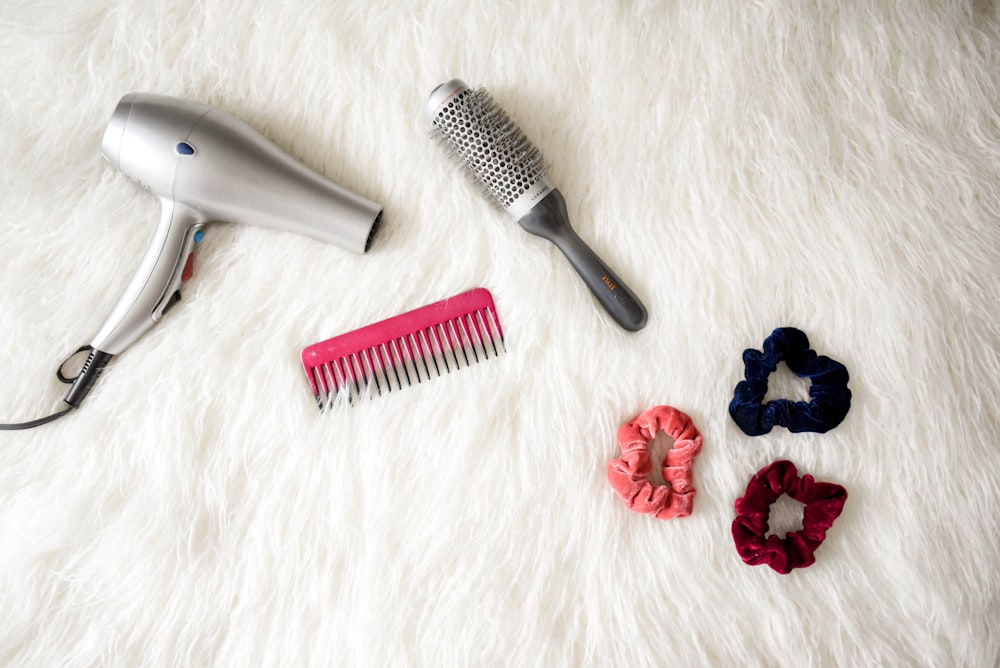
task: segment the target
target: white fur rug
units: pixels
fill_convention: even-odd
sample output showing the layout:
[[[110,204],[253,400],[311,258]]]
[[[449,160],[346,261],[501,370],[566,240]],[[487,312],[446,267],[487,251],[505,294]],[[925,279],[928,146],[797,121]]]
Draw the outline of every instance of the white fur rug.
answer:
[[[385,207],[384,228],[366,257],[280,232],[222,223],[210,229],[182,301],[154,330],[114,361],[79,412],[31,432],[0,432],[0,664],[17,666],[478,665],[997,665],[1000,660],[1000,328],[1000,13],[990,2],[837,3],[745,2],[497,3],[123,0],[0,0],[0,324],[0,419],[25,420],[55,411],[66,391],[52,374],[63,357],[94,336],[135,267],[158,219],[157,202],[99,158],[100,136],[119,97],[132,90],[171,94],[214,105],[248,122],[309,166]],[[455,76],[488,88],[547,156],[578,231],[643,299],[651,315],[643,332],[626,334],[607,318],[553,246],[529,235],[485,201],[432,140],[421,107],[434,86]],[[510,349],[503,358],[349,410],[319,416],[298,363],[302,346],[477,286],[493,291]],[[845,423],[827,434],[743,435],[726,413],[745,350],[785,324],[805,330],[816,350],[846,364],[855,401]],[[848,502],[810,568],[783,575],[741,563],[730,534],[734,503],[755,471],[781,457],[848,490]],[[667,522],[628,512],[605,480],[618,426],[655,403],[689,412],[706,438],[693,472],[698,493],[692,517]],[[806,385],[785,377],[777,390],[803,397]],[[798,511],[786,503],[777,519],[794,529]]]

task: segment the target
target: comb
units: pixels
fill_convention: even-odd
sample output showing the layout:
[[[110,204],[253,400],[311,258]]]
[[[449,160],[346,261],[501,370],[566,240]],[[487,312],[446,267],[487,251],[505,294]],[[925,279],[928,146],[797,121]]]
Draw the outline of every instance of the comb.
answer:
[[[483,288],[477,288],[305,347],[301,356],[308,382],[321,411],[345,403],[349,405],[427,380],[499,355],[507,349],[491,292]]]

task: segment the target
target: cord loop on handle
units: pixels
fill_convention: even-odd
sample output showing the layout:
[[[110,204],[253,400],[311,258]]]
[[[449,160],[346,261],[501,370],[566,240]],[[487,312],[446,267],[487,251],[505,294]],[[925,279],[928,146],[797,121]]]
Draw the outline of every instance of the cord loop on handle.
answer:
[[[71,384],[75,381],[79,374],[79,371],[76,376],[70,377],[66,376],[63,372],[65,365],[76,356],[83,352],[90,352],[93,348],[89,345],[84,345],[68,356],[64,360],[59,366],[56,372],[57,377],[63,384]]]

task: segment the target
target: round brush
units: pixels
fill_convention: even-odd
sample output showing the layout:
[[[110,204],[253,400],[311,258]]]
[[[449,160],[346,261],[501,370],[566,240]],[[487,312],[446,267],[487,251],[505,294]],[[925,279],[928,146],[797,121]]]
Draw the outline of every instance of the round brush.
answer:
[[[485,89],[471,90],[458,78],[438,86],[431,94],[426,105],[426,112],[436,128],[435,134],[481,185],[489,198],[510,213],[526,231],[551,241],[560,249],[601,304],[620,326],[629,331],[637,331],[646,325],[647,310],[631,290],[576,233],[570,224],[563,196],[546,176],[548,165],[537,149]]]

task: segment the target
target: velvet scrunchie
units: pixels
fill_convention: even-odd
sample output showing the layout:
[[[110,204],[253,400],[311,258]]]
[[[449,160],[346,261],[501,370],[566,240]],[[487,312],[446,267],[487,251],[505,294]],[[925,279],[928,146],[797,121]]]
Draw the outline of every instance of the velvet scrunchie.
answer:
[[[617,437],[622,457],[609,462],[607,473],[608,481],[631,511],[653,515],[659,519],[680,518],[690,516],[696,491],[693,486],[693,462],[702,447],[703,438],[688,415],[670,406],[654,406],[619,428]],[[654,485],[648,477],[653,469],[648,445],[660,430],[675,439],[673,446],[666,454],[661,469],[665,485]]]
[[[826,432],[840,424],[850,409],[851,393],[848,387],[849,373],[844,365],[825,356],[820,356],[810,349],[808,339],[802,331],[791,327],[775,329],[764,342],[761,351],[750,349],[744,350],[745,380],[737,384],[729,409],[730,414],[738,426],[748,435],[756,436],[768,433],[774,425],[786,427],[791,432]],[[768,386],[768,377],[783,359],[794,374],[811,379],[808,402],[779,399],[763,404]]]
[[[750,565],[766,564],[779,573],[786,574],[795,568],[807,567],[815,562],[814,552],[825,539],[826,533],[840,514],[847,497],[847,492],[842,486],[827,482],[816,482],[808,473],[799,479],[795,465],[788,461],[776,461],[757,472],[748,484],[744,496],[736,500],[735,507],[737,515],[732,524],[732,533],[737,551],[744,562]],[[782,494],[787,494],[804,505],[801,531],[789,532],[783,540],[775,535],[767,536],[770,507]]]

